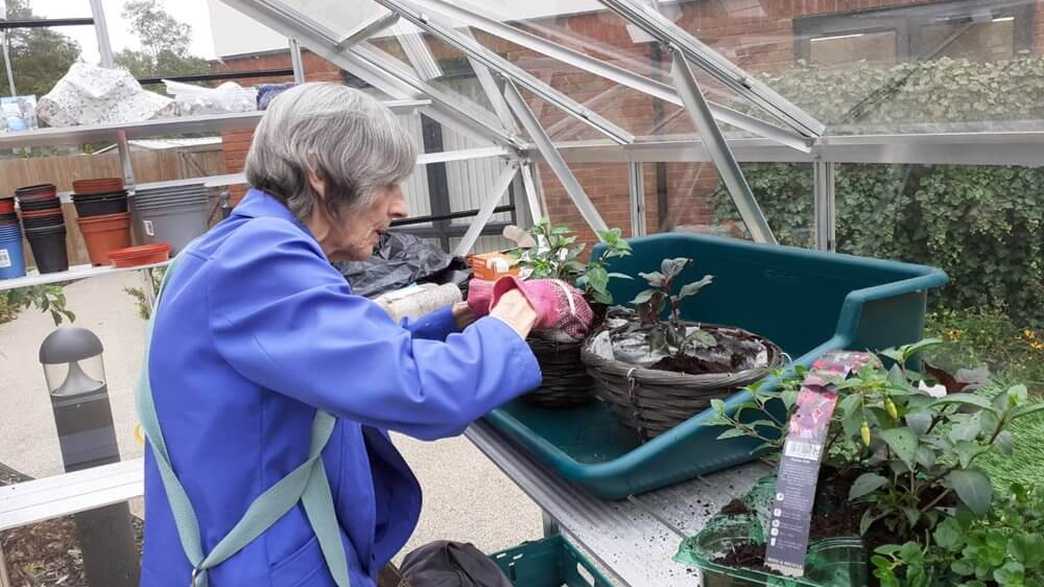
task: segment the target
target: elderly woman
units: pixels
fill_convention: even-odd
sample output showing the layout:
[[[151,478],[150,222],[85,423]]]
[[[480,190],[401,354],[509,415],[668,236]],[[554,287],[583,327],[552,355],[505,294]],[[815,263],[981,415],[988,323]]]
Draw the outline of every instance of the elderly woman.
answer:
[[[562,283],[502,281],[491,287],[474,287],[468,301],[410,323],[396,324],[373,302],[355,295],[329,261],[366,259],[391,221],[408,213],[399,184],[415,166],[414,144],[387,108],[359,91],[330,84],[304,84],[276,97],[258,126],[245,168],[252,188],[231,216],[184,250],[172,265],[158,301],[138,397],[142,423],[148,437],[145,495],[147,516],[142,586],[369,586],[414,530],[421,504],[420,486],[388,438],[388,429],[426,440],[459,434],[471,421],[540,383],[539,367],[524,340],[532,327],[587,326],[586,316],[575,317],[582,298]]]

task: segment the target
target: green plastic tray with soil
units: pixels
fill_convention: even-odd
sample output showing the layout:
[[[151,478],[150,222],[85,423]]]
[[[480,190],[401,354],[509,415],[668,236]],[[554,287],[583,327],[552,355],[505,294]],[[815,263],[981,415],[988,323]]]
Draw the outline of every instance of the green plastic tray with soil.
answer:
[[[682,276],[683,282],[710,273],[716,282],[682,306],[682,319],[741,327],[771,339],[800,364],[808,365],[829,350],[889,348],[923,339],[927,291],[947,283],[946,273],[930,267],[704,236],[671,233],[631,240],[633,255],[611,262],[610,271],[632,275],[656,269],[663,258],[690,257],[696,261]],[[570,409],[549,410],[518,399],[489,414],[488,422],[550,469],[602,498],[620,499],[751,461],[756,442],[748,439],[716,440],[722,429],[708,424],[714,411],[704,411],[658,437],[644,443],[600,401]],[[645,286],[638,280],[612,280],[611,291],[616,300],[630,300]],[[749,398],[746,392],[738,392],[726,400],[726,409],[733,410]]]

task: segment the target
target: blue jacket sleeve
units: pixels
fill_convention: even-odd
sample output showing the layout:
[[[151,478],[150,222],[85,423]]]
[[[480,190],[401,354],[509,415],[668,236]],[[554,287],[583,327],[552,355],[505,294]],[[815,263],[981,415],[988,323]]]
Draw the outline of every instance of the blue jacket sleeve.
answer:
[[[450,334],[459,331],[452,310],[452,306],[435,311],[414,320],[404,319],[402,326],[411,332],[415,338],[444,341]]]
[[[351,294],[347,283],[328,263],[316,244],[286,220],[257,218],[238,230],[209,262],[207,281],[211,333],[220,355],[243,376],[264,387],[366,425],[397,431],[426,440],[459,434],[470,423],[501,404],[537,386],[542,375],[528,345],[504,323],[487,317],[442,341],[424,340],[392,321],[374,302]]]

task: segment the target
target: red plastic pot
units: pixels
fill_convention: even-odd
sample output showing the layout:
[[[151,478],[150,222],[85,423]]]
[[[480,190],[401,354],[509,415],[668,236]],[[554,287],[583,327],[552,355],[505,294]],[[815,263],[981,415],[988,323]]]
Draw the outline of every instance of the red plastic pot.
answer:
[[[78,223],[88,250],[89,256],[93,265],[111,265],[110,253],[115,250],[127,248],[131,245],[130,226],[130,213],[116,214],[79,218]]]
[[[7,214],[14,213],[15,209],[15,204],[13,196],[7,196],[0,199],[0,214]]]
[[[118,192],[124,190],[124,184],[122,178],[98,178],[90,179],[76,180],[72,182],[73,189],[76,194],[86,195],[91,194],[101,194],[105,193]]]
[[[132,267],[160,263],[169,259],[171,248],[170,244],[166,243],[156,243],[154,244],[142,245],[118,250],[110,251],[109,256],[113,264],[117,267]]]

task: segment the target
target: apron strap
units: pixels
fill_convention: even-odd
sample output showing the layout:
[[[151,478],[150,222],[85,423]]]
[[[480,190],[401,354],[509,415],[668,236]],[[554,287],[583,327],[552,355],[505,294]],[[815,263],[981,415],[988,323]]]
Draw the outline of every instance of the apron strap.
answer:
[[[324,410],[317,410],[311,432],[310,447],[307,460],[255,499],[235,526],[208,554],[204,554],[201,542],[199,523],[189,498],[172,467],[164,436],[160,427],[150,383],[149,372],[150,349],[155,319],[163,292],[180,259],[180,254],[168,266],[154,304],[147,331],[144,366],[136,388],[138,416],[158,467],[183,549],[193,569],[190,587],[208,587],[207,571],[225,561],[261,535],[300,501],[303,505],[311,527],[315,533],[327,566],[338,587],[350,587],[347,562],[328,478],[320,454],[332,435],[337,420]]]

